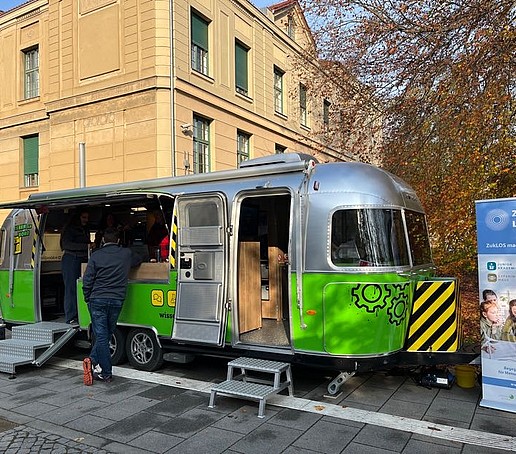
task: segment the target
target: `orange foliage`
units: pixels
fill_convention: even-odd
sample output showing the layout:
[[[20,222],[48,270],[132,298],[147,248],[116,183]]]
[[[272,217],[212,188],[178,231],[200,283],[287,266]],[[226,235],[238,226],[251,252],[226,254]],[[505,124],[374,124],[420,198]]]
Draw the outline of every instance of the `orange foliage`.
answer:
[[[435,261],[442,273],[469,279],[476,274],[476,248],[475,200],[516,196],[516,60],[513,53],[516,48],[516,11],[513,0],[467,0],[430,2],[423,0],[385,2],[381,0],[306,0],[303,4],[317,40],[319,51],[326,60],[338,61],[347,73],[369,87],[382,113],[382,165],[414,186],[426,210]]]

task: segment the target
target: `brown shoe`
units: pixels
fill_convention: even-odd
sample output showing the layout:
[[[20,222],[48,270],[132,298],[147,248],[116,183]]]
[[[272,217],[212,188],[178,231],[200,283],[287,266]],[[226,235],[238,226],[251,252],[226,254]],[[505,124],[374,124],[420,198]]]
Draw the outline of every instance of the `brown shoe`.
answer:
[[[89,386],[93,385],[93,376],[91,359],[87,356],[83,361],[83,371],[84,373],[83,377],[84,385]]]

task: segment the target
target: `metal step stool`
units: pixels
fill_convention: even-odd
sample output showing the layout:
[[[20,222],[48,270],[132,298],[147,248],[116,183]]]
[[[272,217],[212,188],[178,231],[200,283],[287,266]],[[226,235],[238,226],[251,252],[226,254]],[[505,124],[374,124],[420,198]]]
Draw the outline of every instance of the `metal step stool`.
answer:
[[[29,364],[40,366],[59,350],[78,330],[80,327],[62,323],[50,322],[41,322],[32,324],[15,326],[12,329],[12,339],[0,340],[0,372],[9,373],[14,378],[16,367]]]
[[[259,401],[259,406],[258,417],[263,418],[267,398],[287,388],[290,396],[293,396],[293,385],[290,364],[279,362],[253,358],[242,357],[234,360],[228,363],[227,380],[219,384],[215,384],[211,389],[209,408],[213,408],[217,394],[223,395],[229,397],[236,397]],[[273,380],[267,380],[249,375],[250,371],[274,375]],[[240,374],[234,377],[234,374],[234,369],[240,369]],[[285,373],[285,380],[282,380],[282,373]]]

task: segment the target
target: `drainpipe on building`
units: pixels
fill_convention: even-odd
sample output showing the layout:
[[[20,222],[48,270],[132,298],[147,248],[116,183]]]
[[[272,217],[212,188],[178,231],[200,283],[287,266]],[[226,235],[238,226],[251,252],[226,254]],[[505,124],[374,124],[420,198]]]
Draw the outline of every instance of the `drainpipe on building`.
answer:
[[[85,143],[80,141],[79,146],[79,169],[80,187],[82,188],[86,186],[86,169],[85,148]]]
[[[171,148],[172,172],[172,176],[176,176],[176,155],[175,150],[176,146],[175,133],[175,100],[174,69],[174,53],[173,30],[173,0],[169,0],[170,8],[169,13],[170,17],[169,19],[170,21],[169,29],[170,39],[170,105],[171,127]]]

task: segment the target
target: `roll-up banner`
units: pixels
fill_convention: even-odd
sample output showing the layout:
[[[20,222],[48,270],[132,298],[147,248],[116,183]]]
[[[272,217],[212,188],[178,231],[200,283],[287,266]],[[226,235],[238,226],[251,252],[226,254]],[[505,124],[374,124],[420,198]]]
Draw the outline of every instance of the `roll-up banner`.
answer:
[[[478,246],[479,309],[481,340],[482,399],[479,405],[516,413],[516,198],[476,201],[477,238]]]

